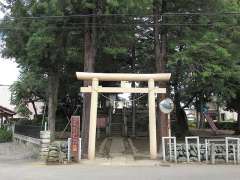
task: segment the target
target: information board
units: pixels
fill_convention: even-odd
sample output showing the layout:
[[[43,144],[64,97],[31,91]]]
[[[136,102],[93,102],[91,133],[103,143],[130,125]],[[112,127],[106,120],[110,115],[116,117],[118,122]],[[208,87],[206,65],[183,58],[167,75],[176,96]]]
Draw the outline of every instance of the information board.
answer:
[[[71,119],[71,152],[73,159],[73,161],[78,162],[79,160],[79,150],[80,152],[79,146],[80,130],[80,116],[72,116]]]

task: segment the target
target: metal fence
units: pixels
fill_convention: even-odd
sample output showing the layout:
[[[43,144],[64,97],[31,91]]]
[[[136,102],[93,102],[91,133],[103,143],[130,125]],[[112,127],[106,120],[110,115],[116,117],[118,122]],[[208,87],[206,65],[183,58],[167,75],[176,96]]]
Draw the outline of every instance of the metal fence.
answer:
[[[16,123],[15,128],[15,133],[18,134],[31,137],[36,138],[38,138],[39,140],[40,136],[41,126],[27,125],[17,125]]]

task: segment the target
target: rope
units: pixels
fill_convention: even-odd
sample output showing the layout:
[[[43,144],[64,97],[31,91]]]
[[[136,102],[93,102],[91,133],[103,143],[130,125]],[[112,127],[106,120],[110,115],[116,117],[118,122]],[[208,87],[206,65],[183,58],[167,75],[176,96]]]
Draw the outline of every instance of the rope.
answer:
[[[138,100],[146,96],[148,94],[143,94],[145,95],[141,95],[141,96],[131,100],[123,100],[126,102],[133,102]],[[100,94],[101,96],[109,100],[114,102],[115,100],[110,98],[106,96],[101,93]]]
[[[64,129],[61,133],[60,137],[62,138],[64,133],[68,127],[71,121],[67,115],[66,114],[68,121],[68,122]],[[77,105],[77,108],[75,110],[72,115],[75,115],[78,110],[80,106],[81,105]],[[65,112],[65,111],[64,110],[64,112]]]
[[[130,100],[124,100],[124,102],[133,102],[138,100],[148,95],[146,94],[144,94],[134,99]],[[62,137],[64,132],[65,132],[67,128],[71,121],[70,120],[68,116],[67,115],[68,122],[61,134],[60,137]],[[115,100],[108,97],[101,93],[99,93],[101,96],[110,101],[113,101],[114,103]],[[74,115],[77,111],[79,107],[78,105],[77,107],[73,114]],[[97,89],[94,88],[93,91],[97,92]],[[154,88],[151,90],[149,91],[152,91],[154,90]]]

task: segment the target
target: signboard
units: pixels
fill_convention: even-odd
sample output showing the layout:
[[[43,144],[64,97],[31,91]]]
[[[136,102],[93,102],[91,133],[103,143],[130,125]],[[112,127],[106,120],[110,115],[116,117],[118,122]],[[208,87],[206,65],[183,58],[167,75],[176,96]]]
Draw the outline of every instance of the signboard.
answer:
[[[107,126],[108,120],[108,116],[104,115],[100,115],[102,116],[98,116],[97,119],[97,128],[105,128]]]
[[[71,153],[73,157],[73,161],[78,162],[79,158],[79,150],[80,152],[79,145],[80,129],[80,116],[72,116],[71,119]]]
[[[167,99],[162,100],[159,104],[160,109],[163,113],[168,114],[168,127],[167,125],[168,131],[168,136],[171,137],[171,125],[170,114],[173,110],[174,109],[174,105],[173,101],[169,98],[165,98]]]

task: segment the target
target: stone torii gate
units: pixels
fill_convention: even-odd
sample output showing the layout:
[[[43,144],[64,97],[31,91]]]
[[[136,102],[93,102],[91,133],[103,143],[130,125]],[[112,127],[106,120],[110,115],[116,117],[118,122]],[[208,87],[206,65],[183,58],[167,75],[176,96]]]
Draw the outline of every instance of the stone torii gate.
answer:
[[[164,88],[155,87],[155,81],[159,82],[160,81],[169,81],[171,75],[170,73],[148,74],[138,74],[116,73],[97,73],[77,72],[76,74],[78,80],[88,80],[92,81],[92,86],[85,87],[81,87],[80,90],[83,93],[91,93],[91,98],[90,121],[89,133],[88,152],[88,159],[91,160],[95,159],[95,152],[96,132],[97,110],[98,97],[98,93],[148,93],[149,115],[149,127],[150,149],[150,159],[157,159],[157,147],[156,124],[156,111],[155,98],[155,94],[160,93],[166,93],[166,89]],[[148,81],[148,88],[136,88],[114,87],[103,87],[99,86],[99,81]]]

